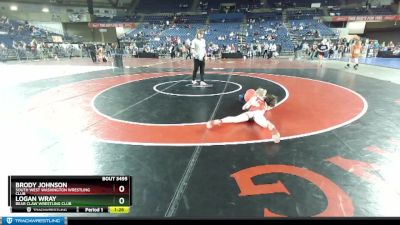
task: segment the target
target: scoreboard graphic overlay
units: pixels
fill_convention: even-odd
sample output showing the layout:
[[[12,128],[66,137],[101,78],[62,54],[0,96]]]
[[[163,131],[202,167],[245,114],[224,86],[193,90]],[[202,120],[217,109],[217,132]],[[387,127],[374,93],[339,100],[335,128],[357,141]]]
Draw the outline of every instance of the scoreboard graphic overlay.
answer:
[[[9,193],[8,204],[12,212],[31,213],[91,213],[128,213],[132,204],[131,187],[131,176],[9,176],[8,181]]]

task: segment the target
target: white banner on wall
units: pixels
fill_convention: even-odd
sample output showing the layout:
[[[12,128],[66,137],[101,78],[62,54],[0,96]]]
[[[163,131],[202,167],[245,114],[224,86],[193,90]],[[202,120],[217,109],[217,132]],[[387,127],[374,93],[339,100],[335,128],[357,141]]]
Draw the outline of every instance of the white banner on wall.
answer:
[[[349,34],[363,34],[365,29],[366,23],[365,21],[355,21],[353,22],[349,22],[347,23],[347,27]]]
[[[311,6],[311,8],[320,8],[321,7],[321,3],[312,3]]]

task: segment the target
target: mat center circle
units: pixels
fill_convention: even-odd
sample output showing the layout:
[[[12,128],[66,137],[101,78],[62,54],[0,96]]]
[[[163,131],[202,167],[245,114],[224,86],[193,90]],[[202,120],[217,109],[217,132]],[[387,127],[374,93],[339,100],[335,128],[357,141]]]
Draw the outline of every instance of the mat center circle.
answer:
[[[188,97],[200,97],[213,96],[224,95],[234,93],[239,91],[242,89],[242,85],[234,82],[221,80],[204,80],[208,84],[204,86],[198,85],[192,85],[191,81],[187,80],[180,80],[176,81],[171,81],[160,83],[154,86],[153,90],[161,94],[177,96]],[[168,91],[174,86],[178,86],[176,87],[187,91],[187,89],[191,89],[193,93],[175,93],[172,91]],[[232,86],[232,85],[237,87],[235,89],[227,91],[227,86]],[[206,93],[208,92],[216,92],[214,93]],[[203,91],[207,89],[207,92]],[[177,90],[176,88],[173,90]]]
[[[269,80],[244,76],[230,76],[223,74],[207,74],[208,79],[204,80],[213,87],[192,87],[191,79],[183,75],[154,77],[120,84],[108,88],[97,95],[92,102],[93,107],[97,113],[111,120],[125,123],[155,125],[159,126],[178,125],[182,126],[203,123],[207,122],[215,109],[218,104],[218,112],[216,116],[236,115],[242,113],[242,108],[243,104],[239,99],[239,95],[244,93],[249,89],[255,89],[259,87],[264,87],[271,93],[277,96],[279,104],[287,99],[288,94],[284,87],[276,83]]]

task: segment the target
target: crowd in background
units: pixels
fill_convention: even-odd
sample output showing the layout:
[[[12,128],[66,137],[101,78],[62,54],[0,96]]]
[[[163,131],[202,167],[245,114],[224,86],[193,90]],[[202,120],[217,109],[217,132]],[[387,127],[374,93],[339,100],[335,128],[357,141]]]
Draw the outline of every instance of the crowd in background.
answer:
[[[6,32],[10,36],[26,35],[29,38],[17,40],[13,40],[11,46],[3,43],[0,35],[0,60],[6,60],[12,53],[18,59],[47,59],[52,58],[56,59],[68,57],[91,57],[94,62],[108,62],[115,52],[116,44],[110,43],[54,43],[43,37],[48,37],[51,33],[42,29],[37,28],[27,23],[16,23],[10,22],[8,18],[2,16],[0,19],[0,31]],[[220,41],[229,40],[235,43],[227,44],[218,44],[211,41],[207,41],[207,35],[216,31],[209,25],[205,25],[205,38],[207,42],[207,56],[211,58],[220,58],[222,53],[240,53],[249,58],[263,57],[268,59],[279,56],[282,50],[282,46],[275,41],[281,34],[276,32],[283,27],[283,23],[275,21],[268,24],[263,20],[249,19],[247,22],[245,32],[241,37],[239,31],[232,30],[228,33],[220,35],[216,38]],[[166,22],[157,24],[150,24],[146,25],[147,32],[140,32],[122,38],[122,46],[125,56],[132,57],[137,56],[139,52],[151,53],[155,53],[162,57],[179,58],[191,59],[190,45],[193,37],[189,35],[184,40],[179,37],[171,35],[160,38],[160,33],[167,29],[176,28],[177,24],[173,24]],[[388,43],[375,40],[363,39],[362,46],[362,54],[366,57],[377,57],[380,51],[389,51],[396,55],[400,55],[400,43],[395,44],[392,40]],[[326,54],[326,58],[335,59],[340,59],[349,53],[351,40],[344,39],[335,40],[328,40],[329,51]],[[317,51],[318,41],[303,40],[305,41],[296,44],[293,50],[296,58],[306,58],[313,59],[317,57]],[[307,24],[301,23],[297,26],[293,23],[293,30],[300,30],[307,29]],[[158,41],[157,46],[147,41],[149,39]],[[192,29],[192,24],[183,24],[185,28]],[[247,42],[242,40],[250,35],[251,39]],[[321,35],[315,30],[316,39]]]
[[[377,57],[379,52],[392,52],[392,54],[400,56],[400,42],[396,46],[392,40],[387,45],[384,41],[380,43],[376,40],[362,39],[362,46],[361,57]],[[328,40],[327,44],[330,50],[326,52],[325,57],[329,59],[341,59],[349,54],[351,45],[354,41],[354,39],[342,38],[336,41]],[[294,53],[295,51],[295,58],[307,58],[312,60],[317,58],[318,54],[317,48],[319,43],[318,41],[310,42],[304,41],[295,45]]]

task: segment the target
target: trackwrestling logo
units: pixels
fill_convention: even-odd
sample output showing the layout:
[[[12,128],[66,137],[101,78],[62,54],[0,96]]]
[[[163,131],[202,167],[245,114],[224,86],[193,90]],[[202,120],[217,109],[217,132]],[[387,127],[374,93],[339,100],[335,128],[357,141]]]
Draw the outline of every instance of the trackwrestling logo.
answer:
[[[64,217],[7,217],[2,219],[3,224],[10,224],[17,225],[21,224],[26,225],[47,224],[56,225],[64,225]]]

